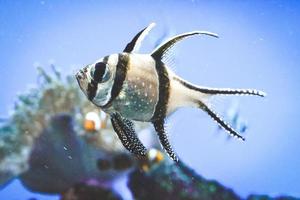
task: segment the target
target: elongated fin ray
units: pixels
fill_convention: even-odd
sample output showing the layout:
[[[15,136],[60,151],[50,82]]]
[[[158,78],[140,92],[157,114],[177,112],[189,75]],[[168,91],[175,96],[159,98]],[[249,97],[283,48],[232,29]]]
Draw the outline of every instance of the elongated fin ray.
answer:
[[[262,91],[254,89],[240,89],[222,88],[216,88],[202,87],[194,85],[188,82],[183,80],[178,77],[176,77],[174,78],[187,88],[196,91],[206,94],[215,95],[248,95],[264,97],[266,96],[266,93]]]
[[[129,120],[123,117],[119,114],[115,113],[111,115],[111,119],[112,125],[114,129],[122,143],[125,148],[134,154],[138,156],[145,156],[147,151],[145,147],[141,142],[137,136],[135,131],[133,123]]]
[[[265,97],[266,95],[266,93],[265,92],[254,89],[239,89],[221,88],[209,88],[201,87],[197,89],[199,91],[206,94],[219,95],[247,95],[256,96]]]
[[[158,135],[160,141],[163,147],[167,153],[171,158],[173,160],[176,162],[178,162],[178,157],[174,151],[169,141],[167,133],[165,130],[164,124],[164,120],[157,120],[153,122],[154,127]]]
[[[206,105],[200,101],[198,103],[200,108],[203,110],[214,120],[225,130],[231,135],[234,137],[236,137],[244,141],[246,139],[242,136],[236,131],[232,128],[216,113],[210,108]]]
[[[145,37],[155,25],[155,23],[152,23],[147,26],[147,27],[142,30],[133,38],[131,42],[127,44],[127,45],[123,51],[124,52],[133,53],[139,50],[141,43],[144,39]]]
[[[203,31],[192,31],[194,32],[189,32],[178,35],[175,36],[171,38],[164,43],[157,47],[151,54],[155,59],[161,60],[168,51],[168,50],[172,48],[175,44],[176,43],[182,40],[187,37],[200,34],[205,35],[216,37],[218,37],[218,35],[214,33]]]

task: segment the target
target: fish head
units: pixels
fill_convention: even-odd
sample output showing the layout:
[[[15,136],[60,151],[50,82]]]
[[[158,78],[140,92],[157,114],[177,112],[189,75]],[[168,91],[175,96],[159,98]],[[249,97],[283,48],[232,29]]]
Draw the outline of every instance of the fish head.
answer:
[[[78,71],[75,76],[80,87],[83,92],[90,101],[99,107],[103,106],[109,101],[111,94],[111,90],[113,85],[115,74],[116,69],[117,61],[118,60],[114,59],[117,55],[110,55],[112,56],[107,56],[98,60],[94,63],[86,66]]]

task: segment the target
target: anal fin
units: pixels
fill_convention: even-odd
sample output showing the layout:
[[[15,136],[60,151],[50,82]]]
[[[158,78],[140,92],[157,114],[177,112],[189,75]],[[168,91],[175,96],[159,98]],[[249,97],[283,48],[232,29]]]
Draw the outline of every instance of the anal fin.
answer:
[[[166,130],[165,132],[164,120],[156,120],[152,122],[154,123],[153,124],[155,129],[158,135],[159,139],[161,143],[161,144],[167,153],[171,158],[173,160],[176,162],[180,161],[179,160],[178,157],[174,151],[169,141],[168,136]]]

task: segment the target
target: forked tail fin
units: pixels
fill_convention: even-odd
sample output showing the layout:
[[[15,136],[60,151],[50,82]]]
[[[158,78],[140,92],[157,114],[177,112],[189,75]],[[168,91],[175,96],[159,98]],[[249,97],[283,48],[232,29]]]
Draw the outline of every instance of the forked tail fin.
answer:
[[[258,90],[252,89],[241,89],[213,88],[199,87],[195,85],[189,83],[183,80],[176,76],[175,80],[181,83],[181,85],[188,89],[189,89],[190,92],[185,92],[189,94],[190,94],[190,101],[194,103],[194,105],[195,105],[203,110],[213,119],[224,129],[231,135],[236,137],[242,140],[245,140],[245,138],[241,136],[238,132],[231,127],[215,112],[213,110],[210,106],[210,97],[217,95],[251,95],[263,97],[267,94],[263,92]]]

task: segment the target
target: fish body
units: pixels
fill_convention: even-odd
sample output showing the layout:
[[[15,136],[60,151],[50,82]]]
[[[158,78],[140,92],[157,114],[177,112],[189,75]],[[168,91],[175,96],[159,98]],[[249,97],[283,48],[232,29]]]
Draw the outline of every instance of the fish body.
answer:
[[[210,98],[215,95],[248,95],[265,96],[263,92],[251,89],[236,89],[210,88],[197,86],[186,81],[175,74],[162,60],[172,46],[179,41],[189,36],[201,34],[217,37],[217,35],[209,32],[201,31],[190,32],[175,36],[156,48],[151,54],[138,54],[136,52],[141,42],[155,24],[151,24],[138,33],[126,47],[122,53],[114,54],[106,56],[87,66],[80,70],[76,75],[80,87],[90,101],[110,115],[113,127],[125,147],[134,154],[145,157],[147,150],[136,135],[133,124],[131,120],[148,122],[152,122],[162,145],[173,160],[177,161],[178,159],[171,146],[164,126],[165,118],[175,111],[179,108],[184,106],[200,108],[213,118],[218,124],[232,135],[244,140],[245,139],[241,136],[217,115],[210,106]]]
[[[158,100],[159,94],[158,76],[155,67],[155,60],[150,56],[146,54],[139,54],[121,53],[117,57],[127,63],[126,69],[127,71],[122,87],[119,94],[112,103],[110,107],[107,111],[111,114],[111,113],[116,112],[122,113],[122,116],[129,119],[140,121],[144,121],[149,122],[154,114],[156,105]]]

